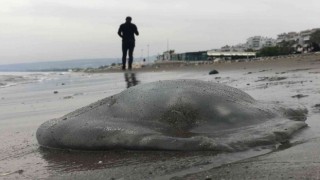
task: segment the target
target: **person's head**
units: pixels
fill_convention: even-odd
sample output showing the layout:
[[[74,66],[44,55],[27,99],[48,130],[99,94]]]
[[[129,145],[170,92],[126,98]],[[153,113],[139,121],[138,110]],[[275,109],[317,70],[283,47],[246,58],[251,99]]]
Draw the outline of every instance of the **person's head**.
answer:
[[[129,23],[131,23],[132,19],[130,16],[127,16],[126,18],[126,22]]]

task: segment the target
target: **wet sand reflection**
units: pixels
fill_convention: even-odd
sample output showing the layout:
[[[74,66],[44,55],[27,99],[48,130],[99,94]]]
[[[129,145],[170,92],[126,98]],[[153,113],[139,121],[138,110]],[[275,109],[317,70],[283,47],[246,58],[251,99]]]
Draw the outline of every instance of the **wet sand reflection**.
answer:
[[[124,73],[124,77],[127,84],[127,88],[131,88],[130,87],[138,85],[138,84],[141,82],[137,80],[136,75],[137,74],[130,72],[132,73],[126,73],[128,72]]]
[[[168,161],[175,159],[188,158],[205,157],[209,157],[213,156],[217,154],[217,152],[209,151],[193,152],[195,151],[186,152],[188,151],[133,151],[121,150],[99,151],[69,151],[65,150],[49,149],[40,147],[40,153],[45,161],[47,161],[48,165],[47,167],[49,171],[62,172],[69,172],[82,171],[113,168],[148,163],[154,163]]]

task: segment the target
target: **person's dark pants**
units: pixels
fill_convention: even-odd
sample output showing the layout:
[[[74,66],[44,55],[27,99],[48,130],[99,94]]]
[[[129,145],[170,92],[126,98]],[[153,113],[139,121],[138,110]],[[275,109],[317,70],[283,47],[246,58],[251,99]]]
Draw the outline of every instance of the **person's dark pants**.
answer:
[[[122,41],[122,50],[123,54],[122,59],[122,69],[125,69],[126,63],[127,52],[129,52],[129,57],[128,68],[131,69],[132,67],[133,57],[133,53],[135,45],[135,41],[133,40],[129,40],[131,41]]]

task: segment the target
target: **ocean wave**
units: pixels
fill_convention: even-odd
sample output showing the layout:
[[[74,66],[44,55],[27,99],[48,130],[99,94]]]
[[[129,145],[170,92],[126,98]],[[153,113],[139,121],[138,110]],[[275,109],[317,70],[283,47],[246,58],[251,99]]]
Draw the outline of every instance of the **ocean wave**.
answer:
[[[0,88],[10,87],[11,86],[15,86],[21,84],[31,83],[40,82],[50,79],[49,74],[45,73],[41,73],[23,74],[19,73],[17,74],[10,74],[0,75]]]

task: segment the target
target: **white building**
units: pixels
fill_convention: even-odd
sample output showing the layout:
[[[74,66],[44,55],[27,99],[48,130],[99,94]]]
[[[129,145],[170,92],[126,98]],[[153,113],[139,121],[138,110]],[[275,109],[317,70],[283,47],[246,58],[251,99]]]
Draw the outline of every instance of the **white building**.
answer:
[[[247,44],[239,44],[231,46],[228,45],[224,46],[217,50],[215,51],[230,52],[242,52],[248,49]]]
[[[279,34],[276,40],[276,42],[277,44],[282,42],[287,40],[286,39],[287,34],[285,33],[281,33],[283,34]]]
[[[176,52],[173,50],[169,50],[164,52],[163,53],[162,55],[158,55],[157,58],[157,60],[161,60],[166,61],[171,60],[172,55]]]
[[[276,42],[279,43],[283,42],[284,41],[286,42],[291,41],[295,42],[296,46],[297,45],[305,46],[309,44],[309,41],[311,36],[315,31],[320,30],[320,28],[313,28],[315,29],[301,31],[300,33],[294,32],[285,33],[279,34],[277,39]]]
[[[301,31],[300,34],[299,44],[302,45],[309,44],[310,42],[311,35],[318,30],[320,30],[320,28],[316,28],[309,30]]]
[[[247,50],[248,48],[247,44],[245,43],[243,44],[239,44],[232,46],[233,52],[242,52]]]
[[[262,47],[271,47],[276,45],[276,40],[271,38],[266,38],[268,37],[262,39]]]
[[[266,47],[275,46],[276,42],[277,41],[271,38],[259,36],[253,36],[255,37],[251,37],[247,39],[247,47],[248,49],[259,50],[262,48]]]

